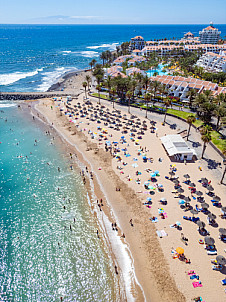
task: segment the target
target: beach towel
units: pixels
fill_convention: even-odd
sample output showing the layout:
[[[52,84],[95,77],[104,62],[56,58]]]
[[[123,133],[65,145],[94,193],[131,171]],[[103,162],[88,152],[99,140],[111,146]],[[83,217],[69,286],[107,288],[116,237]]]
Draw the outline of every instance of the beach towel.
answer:
[[[157,234],[159,238],[161,238],[165,236],[169,236],[168,235],[164,230],[160,230],[155,232],[157,233]]]
[[[194,282],[192,283],[194,288],[198,287],[202,287],[203,285],[199,282]]]
[[[195,274],[195,271],[194,270],[190,270],[186,273],[189,275],[191,275]]]

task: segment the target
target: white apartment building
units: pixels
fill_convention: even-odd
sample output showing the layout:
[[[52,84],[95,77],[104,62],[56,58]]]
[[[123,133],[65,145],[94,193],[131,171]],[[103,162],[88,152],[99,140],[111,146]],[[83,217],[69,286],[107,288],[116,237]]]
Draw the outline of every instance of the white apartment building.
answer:
[[[130,67],[132,68],[127,68],[126,71],[126,75],[128,76],[132,76],[139,73],[143,75],[144,76],[146,76],[146,73],[138,68],[134,67]]]
[[[196,51],[202,51],[204,53],[208,52],[219,53],[222,51],[226,51],[226,44],[219,45],[213,44],[200,44],[198,45],[186,45],[184,46],[184,50],[191,52]]]
[[[201,31],[199,32],[200,42],[203,44],[217,44],[219,40],[221,32],[216,28],[214,27],[212,21],[209,26],[205,28]]]
[[[189,90],[193,89],[198,93],[204,92],[202,91],[205,90],[211,90],[214,96],[218,95],[220,93],[226,93],[226,87],[219,87],[218,84],[207,81],[203,81],[199,79],[191,78],[187,78],[179,76],[162,75],[164,76],[160,76],[152,77],[151,80],[153,81],[157,81],[165,85],[168,90],[170,96],[177,97],[181,100],[184,101],[182,100],[188,101],[188,99],[187,95]]]
[[[196,65],[204,68],[205,70],[213,72],[226,72],[226,53],[222,51],[220,54],[216,54],[211,52],[208,52],[202,55],[197,62]]]
[[[141,36],[137,36],[133,38],[131,38],[130,45],[130,51],[137,50],[142,50],[144,48],[145,44],[144,38]]]

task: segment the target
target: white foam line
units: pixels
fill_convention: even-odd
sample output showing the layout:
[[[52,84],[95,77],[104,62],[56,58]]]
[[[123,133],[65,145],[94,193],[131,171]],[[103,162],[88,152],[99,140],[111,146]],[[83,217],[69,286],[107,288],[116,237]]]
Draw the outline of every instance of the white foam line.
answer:
[[[124,245],[119,236],[109,236],[112,232],[111,228],[111,224],[109,220],[103,212],[103,219],[104,225],[107,230],[106,234],[108,234],[111,245],[117,260],[120,268],[122,268],[123,279],[125,283],[125,288],[128,301],[136,301],[132,294],[132,286],[133,280],[139,286],[143,294],[144,299],[146,300],[145,294],[141,285],[137,279],[135,272],[134,259],[129,248],[129,245],[126,241]],[[60,136],[67,142],[75,148],[82,156],[85,161],[88,162],[92,169],[94,171],[93,166],[86,157],[84,153],[80,152],[76,145],[74,144],[62,133],[49,121],[48,117],[44,116],[47,121],[48,125],[55,129],[59,136]],[[110,205],[109,201],[106,194],[105,190],[96,172],[94,172],[97,180],[102,192],[106,199],[109,205]],[[111,213],[116,219],[117,223],[120,228],[120,225],[112,207],[110,207]],[[35,109],[41,114],[43,114],[35,105]],[[40,117],[39,119],[45,123]],[[120,249],[120,253],[118,252]],[[124,255],[121,257],[119,256]]]

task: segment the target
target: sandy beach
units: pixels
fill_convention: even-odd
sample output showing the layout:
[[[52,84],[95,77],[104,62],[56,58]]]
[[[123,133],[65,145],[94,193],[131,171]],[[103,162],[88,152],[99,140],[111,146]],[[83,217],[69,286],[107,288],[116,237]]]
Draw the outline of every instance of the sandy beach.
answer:
[[[202,211],[197,215],[206,225],[206,229],[215,240],[218,255],[225,255],[225,245],[219,238],[219,228],[225,227],[225,221],[219,217],[221,213],[220,209],[213,206],[207,190],[198,180],[204,177],[211,181],[215,194],[221,198],[221,202],[224,207],[225,186],[219,185],[219,181],[205,163],[199,159],[191,163],[171,162],[161,143],[160,138],[166,134],[174,134],[178,132],[167,125],[163,126],[161,122],[144,119],[137,109],[130,109],[134,116],[127,113],[127,107],[115,106],[120,112],[113,109],[111,104],[101,100],[103,107],[99,106],[96,99],[89,98],[92,104],[85,104],[82,83],[86,74],[84,72],[74,77],[68,77],[64,82],[65,91],[76,96],[71,102],[67,103],[66,98],[50,99],[42,100],[35,106],[34,115],[41,117],[53,127],[71,147],[77,155],[79,159],[94,175],[92,182],[86,174],[86,180],[94,186],[95,194],[99,200],[103,199],[103,207],[99,206],[109,219],[108,237],[117,238],[128,247],[131,253],[135,270],[133,278],[132,293],[131,299],[138,301],[189,301],[195,297],[201,296],[205,302],[225,301],[225,293],[220,281],[225,278],[225,269],[220,272],[213,270],[211,262],[216,256],[208,255],[203,244],[198,243],[205,238],[197,231],[198,225],[188,220],[183,219],[183,216],[194,216],[179,205],[179,196],[175,192],[175,185],[170,176],[169,172],[172,168],[176,169],[174,177],[178,178],[184,195],[191,198],[190,204],[194,209],[196,204],[201,208],[201,203],[197,202],[197,194],[192,194],[188,184],[184,183],[184,174],[189,174],[191,182],[195,183],[197,190],[202,192],[210,212],[216,215],[217,228],[209,225],[206,216]],[[119,275],[123,281],[124,264],[117,256],[117,246],[112,246],[112,251],[115,255],[119,271]],[[186,257],[191,263],[179,260],[172,251],[181,246]],[[198,279],[191,279],[190,271],[194,271]],[[113,230],[110,223],[117,223],[117,231]],[[209,154],[217,158],[214,150],[208,150]],[[163,197],[168,201],[166,205],[159,202]],[[157,172],[155,177],[156,181],[152,181],[151,173]],[[172,227],[176,222],[180,222],[180,228]],[[153,216],[157,218],[157,222],[152,222]],[[189,240],[181,240],[182,236]],[[144,161],[144,155],[148,160]],[[70,111],[74,113],[69,116]]]

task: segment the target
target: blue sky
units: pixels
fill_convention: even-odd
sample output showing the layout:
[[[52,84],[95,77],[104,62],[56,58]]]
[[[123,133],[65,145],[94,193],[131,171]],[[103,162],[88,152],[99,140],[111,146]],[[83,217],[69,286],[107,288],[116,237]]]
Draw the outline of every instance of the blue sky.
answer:
[[[0,23],[16,23],[23,24],[30,23],[47,24],[208,24],[211,20],[216,24],[226,24],[226,0],[159,0],[83,0],[4,0],[0,0]]]

